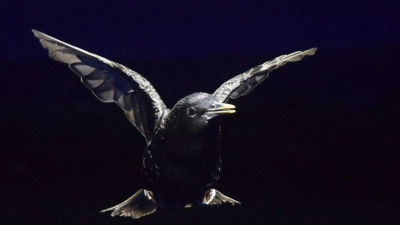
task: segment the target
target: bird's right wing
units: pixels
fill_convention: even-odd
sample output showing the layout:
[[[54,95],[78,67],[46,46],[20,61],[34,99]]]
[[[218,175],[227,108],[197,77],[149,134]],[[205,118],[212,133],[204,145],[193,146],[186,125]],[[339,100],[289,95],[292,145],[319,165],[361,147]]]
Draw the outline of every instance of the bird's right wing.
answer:
[[[260,83],[265,79],[266,79],[271,71],[280,67],[284,65],[289,62],[293,62],[300,61],[304,56],[308,55],[312,55],[316,52],[317,48],[313,48],[305,51],[299,51],[292,53],[288,55],[283,55],[274,59],[275,60],[268,61],[245,72],[234,77],[227,81],[218,88],[213,94],[215,101],[220,102],[226,102],[230,99],[235,99],[245,95],[249,93]]]
[[[49,51],[49,56],[55,60],[69,64],[70,69],[81,78],[82,83],[102,102],[114,102],[124,111],[127,118],[145,137],[148,142],[150,139],[157,121],[160,117],[167,109],[165,105],[156,91],[153,87],[146,79],[136,72],[120,64],[114,62],[61,41],[33,29],[34,36],[39,39],[43,47]]]

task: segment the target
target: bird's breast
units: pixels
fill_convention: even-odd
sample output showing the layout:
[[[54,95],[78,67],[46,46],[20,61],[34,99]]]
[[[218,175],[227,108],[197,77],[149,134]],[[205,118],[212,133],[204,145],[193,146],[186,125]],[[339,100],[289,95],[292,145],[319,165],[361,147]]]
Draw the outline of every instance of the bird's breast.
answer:
[[[153,184],[160,184],[176,188],[185,188],[192,189],[201,186],[209,186],[219,179],[221,166],[220,155],[220,132],[218,128],[216,129],[208,129],[199,135],[188,137],[180,134],[165,136],[162,133],[154,137],[147,147],[143,157],[143,170],[145,174]]]

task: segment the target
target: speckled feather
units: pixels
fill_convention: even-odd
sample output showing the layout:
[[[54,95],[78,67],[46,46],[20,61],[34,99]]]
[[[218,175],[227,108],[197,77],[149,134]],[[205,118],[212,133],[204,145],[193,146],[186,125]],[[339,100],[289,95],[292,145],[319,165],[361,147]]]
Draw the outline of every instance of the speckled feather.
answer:
[[[154,129],[155,123],[167,108],[161,98],[151,84],[142,76],[136,72],[124,66],[61,41],[33,29],[35,37],[38,37],[43,47],[49,50],[49,56],[55,60],[68,64],[72,71],[77,74],[88,89],[102,102],[114,102],[124,111],[127,118],[145,137],[148,142],[150,140]]]
[[[248,94],[259,84],[268,77],[271,71],[280,67],[284,65],[289,62],[293,62],[300,61],[304,56],[309,55],[314,55],[317,49],[313,48],[302,52],[298,51],[287,55],[283,55],[276,58],[274,60],[268,61],[247,71],[232,78],[221,85],[213,94],[218,102],[226,102],[230,99],[235,99]]]
[[[220,115],[234,113],[235,106],[224,103],[231,99],[236,99],[250,92],[267,77],[271,71],[289,62],[300,61],[305,55],[314,55],[316,48],[281,56],[262,64],[232,78],[221,85],[212,95],[205,93],[194,93],[178,101],[171,110],[167,108],[154,88],[146,79],[136,72],[122,65],[63,42],[40,32],[33,30],[34,34],[40,41],[43,47],[49,51],[49,56],[55,60],[69,64],[70,69],[80,77],[82,82],[101,102],[114,102],[124,111],[127,118],[144,136],[148,144],[144,151],[142,171],[147,177],[146,186],[122,203],[100,212],[111,211],[112,216],[123,216],[138,218],[155,212],[158,207],[190,207],[194,205],[217,205],[225,203],[233,204],[241,204],[233,199],[212,188],[221,175],[221,129],[217,120],[212,118]]]

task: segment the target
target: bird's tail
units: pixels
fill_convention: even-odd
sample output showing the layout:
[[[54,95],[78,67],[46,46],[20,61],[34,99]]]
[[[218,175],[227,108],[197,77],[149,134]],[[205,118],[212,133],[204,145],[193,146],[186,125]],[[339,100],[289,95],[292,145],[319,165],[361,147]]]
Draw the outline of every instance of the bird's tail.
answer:
[[[240,202],[229,197],[223,194],[217,190],[215,189],[210,189],[205,193],[203,201],[203,205],[219,205],[225,203],[229,203],[233,205],[237,204],[241,204]]]
[[[117,215],[126,217],[139,218],[141,217],[152,213],[155,212],[157,207],[154,200],[152,192],[147,190],[141,189],[132,196],[120,204],[110,208],[102,210],[101,213],[109,211],[112,211],[110,216],[117,216]]]

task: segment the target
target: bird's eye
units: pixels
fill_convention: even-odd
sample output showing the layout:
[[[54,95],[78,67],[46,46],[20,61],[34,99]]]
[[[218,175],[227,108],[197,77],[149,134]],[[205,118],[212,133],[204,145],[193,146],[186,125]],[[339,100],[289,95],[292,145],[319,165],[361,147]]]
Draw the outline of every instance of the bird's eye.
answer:
[[[191,107],[187,109],[187,113],[189,117],[194,117],[196,115],[196,111],[195,108]]]

